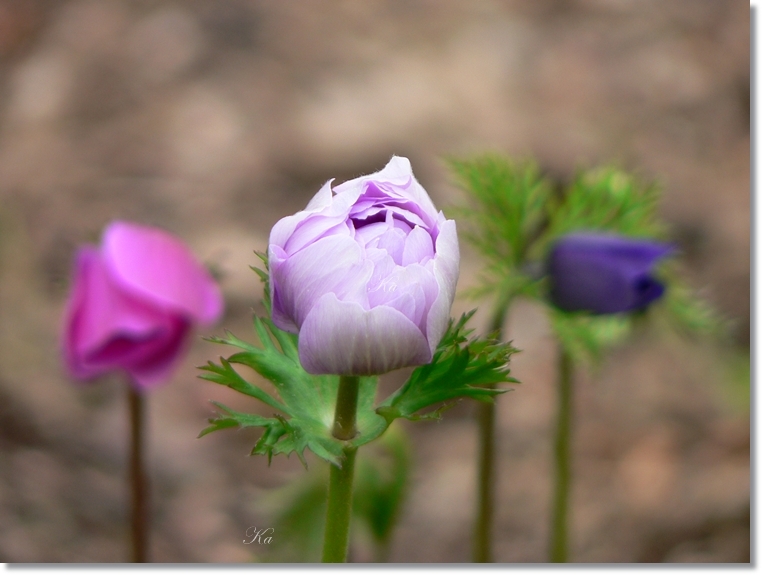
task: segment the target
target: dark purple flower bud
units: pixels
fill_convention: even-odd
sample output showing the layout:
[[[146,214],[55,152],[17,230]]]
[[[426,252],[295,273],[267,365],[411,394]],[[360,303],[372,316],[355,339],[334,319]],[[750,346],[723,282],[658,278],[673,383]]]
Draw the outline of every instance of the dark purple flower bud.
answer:
[[[610,314],[643,309],[664,294],[665,286],[653,277],[653,269],[657,262],[674,251],[672,246],[660,242],[599,233],[578,233],[561,237],[552,248],[547,263],[547,269],[551,282],[551,300],[558,308],[568,311],[586,311],[596,314]]]
[[[219,318],[223,309],[223,300],[219,288],[211,276],[181,241],[164,231],[127,222],[114,222],[105,229],[101,247],[83,246],[77,253],[73,284],[64,319],[63,350],[67,368],[75,379],[86,380],[111,371],[126,371],[136,389],[141,390],[166,382],[186,348],[195,324],[211,324]]]
[[[360,375],[379,374],[403,367],[428,363],[447,327],[459,272],[459,250],[455,223],[436,210],[427,193],[414,177],[408,159],[394,156],[382,171],[354,179],[332,188],[331,181],[325,184],[304,210],[277,222],[270,233],[269,258],[273,322],[282,329],[299,334],[299,356],[305,370],[314,374]]]

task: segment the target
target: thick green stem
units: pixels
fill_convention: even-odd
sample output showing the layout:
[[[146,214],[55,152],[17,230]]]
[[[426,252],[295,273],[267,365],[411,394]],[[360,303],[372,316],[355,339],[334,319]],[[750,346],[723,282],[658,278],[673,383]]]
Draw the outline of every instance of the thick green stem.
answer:
[[[558,381],[558,412],[554,451],[555,463],[555,478],[552,523],[550,549],[550,562],[568,562],[568,514],[570,494],[571,474],[571,438],[572,416],[573,370],[572,360],[567,351],[561,348],[559,352]]]
[[[357,406],[359,387],[359,377],[349,376],[341,376],[338,392],[334,419],[333,436],[341,440],[351,440],[357,434],[356,421]]]
[[[144,439],[144,401],[142,396],[128,384],[128,404],[131,434],[129,468],[132,512],[131,517],[131,547],[132,561],[138,563],[147,562],[148,535],[148,513],[147,480],[143,463]]]
[[[494,402],[479,402],[477,409],[477,418],[479,438],[478,480],[477,505],[477,516],[474,529],[472,561],[482,563],[492,562],[492,552],[491,548],[493,521],[493,514],[495,502],[494,492],[495,476],[494,472],[495,448],[495,415],[496,407]],[[492,319],[490,330],[498,339],[502,339],[503,327],[510,303],[510,298],[499,303]]]
[[[349,544],[349,531],[351,515],[353,479],[355,462],[356,447],[344,446],[341,467],[331,464],[328,497],[323,554],[322,561],[328,563],[346,562]],[[357,434],[356,425],[356,416],[359,385],[359,378],[352,376],[342,376],[340,380],[334,420],[333,434],[336,438],[346,441],[352,439]]]

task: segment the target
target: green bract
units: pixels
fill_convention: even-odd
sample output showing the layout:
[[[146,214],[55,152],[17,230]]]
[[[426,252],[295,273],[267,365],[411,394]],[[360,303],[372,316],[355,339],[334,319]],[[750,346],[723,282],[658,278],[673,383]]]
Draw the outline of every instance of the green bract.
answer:
[[[260,345],[251,345],[228,332],[224,338],[209,338],[213,342],[233,346],[241,351],[200,368],[204,373],[201,378],[223,385],[256,399],[274,410],[271,417],[237,412],[219,403],[213,402],[220,412],[200,435],[232,427],[261,427],[263,432],[251,453],[267,455],[295,453],[304,462],[303,452],[307,447],[316,455],[338,466],[345,446],[359,447],[379,437],[396,418],[404,418],[412,420],[437,417],[442,408],[429,413],[422,412],[427,408],[464,397],[487,401],[506,390],[486,387],[497,384],[516,382],[509,375],[508,362],[514,350],[509,344],[482,338],[467,339],[471,332],[464,327],[474,311],[462,316],[457,323],[452,320],[430,363],[416,368],[403,386],[380,404],[376,404],[378,377],[360,377],[357,412],[357,437],[344,442],[331,435],[340,376],[308,374],[299,363],[297,336],[279,329],[268,319],[254,317],[254,326]],[[278,398],[247,381],[235,370],[234,364],[250,367],[274,385]],[[267,271],[258,270],[259,274],[267,289]]]

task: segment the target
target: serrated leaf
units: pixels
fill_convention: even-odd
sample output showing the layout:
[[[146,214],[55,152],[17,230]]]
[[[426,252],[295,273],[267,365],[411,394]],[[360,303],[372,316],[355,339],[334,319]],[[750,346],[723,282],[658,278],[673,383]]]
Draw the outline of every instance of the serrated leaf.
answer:
[[[236,347],[241,350],[216,364],[203,367],[203,378],[239,391],[257,399],[281,412],[272,418],[240,413],[218,405],[223,414],[212,420],[202,435],[236,426],[263,428],[263,433],[251,453],[269,456],[295,453],[303,462],[305,448],[332,464],[340,465],[342,451],[347,445],[358,447],[379,438],[395,418],[402,417],[413,420],[439,417],[443,407],[438,404],[465,397],[486,401],[505,391],[494,387],[498,383],[515,382],[508,374],[508,361],[515,350],[508,344],[484,338],[468,339],[471,331],[465,327],[473,311],[450,324],[430,364],[416,368],[404,385],[376,409],[377,377],[359,377],[357,421],[358,435],[347,443],[332,436],[333,419],[339,382],[339,376],[313,375],[305,372],[298,360],[298,347],[294,336],[280,330],[268,320],[255,318],[254,325],[260,340],[260,347],[249,344],[228,333],[225,338],[212,338],[211,341]],[[280,395],[280,402],[257,386],[244,380],[231,364],[246,365],[271,381]],[[440,407],[428,413],[420,412],[427,407]]]
[[[669,262],[672,264],[663,266],[659,271],[668,287],[664,297],[653,306],[653,311],[663,316],[670,326],[675,331],[685,337],[711,337],[721,341],[726,340],[731,333],[734,326],[727,319],[723,317],[705,300],[688,287],[678,272],[676,262]]]
[[[270,320],[254,317],[254,328],[259,340],[259,346],[250,344],[227,332],[225,337],[210,338],[209,341],[235,347],[241,350],[227,358],[221,358],[219,364],[210,363],[200,369],[205,372],[202,378],[225,386],[255,398],[280,412],[271,418],[239,413],[219,406],[225,413],[212,421],[202,434],[238,426],[263,428],[263,434],[253,449],[252,454],[272,455],[294,453],[304,462],[304,452],[307,448],[320,458],[340,466],[340,460],[345,443],[335,438],[331,433],[339,381],[339,376],[313,375],[303,370],[298,358],[298,344],[296,336],[279,329]],[[376,377],[362,377],[359,381],[357,424],[359,434],[350,443],[356,446],[362,445],[376,438],[386,429],[387,422],[374,411],[377,382]],[[248,366],[271,382],[277,390],[280,401],[256,385],[247,381],[234,369],[233,364]]]
[[[421,418],[420,410],[459,398],[466,397],[482,401],[492,401],[495,396],[507,391],[493,387],[501,383],[517,383],[510,375],[508,365],[510,357],[516,350],[509,344],[486,338],[467,339],[472,330],[465,329],[466,322],[473,316],[474,310],[461,316],[458,322],[450,321],[448,329],[436,351],[431,363],[416,368],[407,381],[401,388],[381,404],[376,411],[388,421],[401,417],[413,420]]]
[[[220,365],[216,364],[210,361],[207,366],[198,367],[199,370],[207,372],[199,376],[200,378],[229,387],[243,394],[251,396],[276,409],[287,413],[287,408],[281,403],[257,386],[251,384],[241,377],[233,368],[230,361],[220,357]],[[216,339],[212,340],[208,340],[220,343],[226,343],[225,341]]]

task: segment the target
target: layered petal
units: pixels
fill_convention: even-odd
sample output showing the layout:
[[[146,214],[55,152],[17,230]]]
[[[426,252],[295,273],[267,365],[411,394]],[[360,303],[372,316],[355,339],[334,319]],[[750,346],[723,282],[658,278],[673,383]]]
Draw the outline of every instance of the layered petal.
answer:
[[[368,300],[371,308],[384,305],[397,309],[418,326],[423,334],[427,336],[427,320],[430,308],[440,292],[438,284],[433,270],[433,266],[425,267],[417,263],[406,267],[397,266],[372,288],[368,292]]]
[[[434,256],[434,246],[430,234],[421,227],[417,226],[406,236],[402,256],[401,265],[405,266],[416,263],[424,263]]]
[[[385,167],[380,171],[345,182],[333,188],[337,195],[347,193],[358,194],[358,197],[365,194],[374,199],[389,197],[404,201],[407,209],[423,218],[427,224],[432,224],[436,221],[437,211],[425,190],[414,177],[409,160],[403,157],[393,156]]]
[[[305,370],[314,374],[367,375],[384,373],[402,367],[427,363],[432,357],[428,343],[418,327],[397,309],[381,306],[367,310],[355,302],[340,301],[332,292],[321,297],[305,320],[300,330],[299,347],[300,360]]]
[[[429,361],[447,327],[459,271],[459,252],[455,223],[436,210],[428,195],[415,179],[407,159],[394,156],[385,168],[373,174],[356,178],[330,189],[330,182],[322,188],[304,211],[278,222],[271,233],[268,253],[270,266],[272,317],[277,326],[300,335],[300,355],[307,370],[316,373],[364,374],[384,372]]]
[[[292,329],[292,326],[300,327],[317,300],[327,293],[333,293],[344,300],[356,302],[367,308],[367,296],[366,289],[373,270],[373,264],[364,258],[363,249],[351,238],[344,236],[331,236],[321,239],[286,259],[282,259],[275,249],[270,250],[276,256],[270,266],[271,278],[272,318],[275,324],[282,329]]]
[[[427,337],[432,354],[446,332],[459,274],[459,265],[460,257],[456,226],[454,220],[447,220],[441,226],[439,235],[436,241],[436,254],[431,264],[436,281],[439,288],[439,293],[430,308],[427,320]]]
[[[332,195],[330,179],[312,199],[305,210],[279,220],[271,230],[269,244],[285,249],[288,241],[303,221],[317,217],[332,219],[338,218],[339,221],[345,221],[354,202],[359,197],[359,192],[345,194],[340,197]]]
[[[164,231],[126,222],[114,222],[106,228],[103,240],[103,250],[104,261],[113,277],[124,289],[167,309],[185,314],[193,320],[203,324],[211,324],[220,317],[223,307],[223,299],[219,288],[207,270],[196,261],[193,255],[183,243]]]

